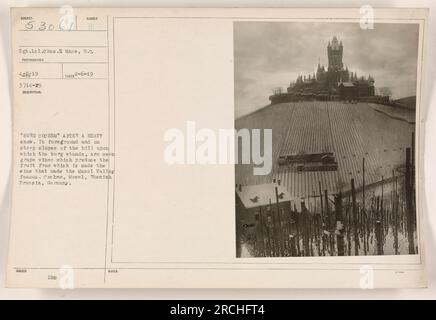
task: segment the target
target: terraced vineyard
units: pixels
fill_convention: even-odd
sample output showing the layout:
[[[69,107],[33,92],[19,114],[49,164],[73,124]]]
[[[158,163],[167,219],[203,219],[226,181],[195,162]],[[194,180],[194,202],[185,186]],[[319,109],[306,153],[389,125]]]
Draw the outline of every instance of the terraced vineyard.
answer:
[[[273,135],[273,168],[271,174],[266,176],[254,176],[252,165],[236,165],[236,183],[244,185],[250,185],[270,182],[274,179],[280,179],[292,196],[296,198],[306,198],[318,193],[320,183],[322,190],[327,189],[330,194],[340,191],[347,192],[350,188],[350,181],[353,177],[357,188],[363,184],[363,158],[365,158],[365,184],[369,185],[392,176],[392,171],[405,163],[405,148],[411,146],[414,125],[408,123],[404,121],[392,119],[387,115],[376,111],[365,103],[349,104],[333,101],[311,101],[309,102],[285,103],[267,107],[247,116],[236,120],[236,129],[246,128],[251,129],[272,129]],[[321,152],[334,152],[338,165],[338,171],[322,172],[295,172],[283,167],[278,167],[277,160],[281,154]]]
[[[253,165],[235,165],[236,183],[242,186],[275,182],[284,185],[291,195],[290,208],[282,212],[274,207],[278,199],[270,199],[269,207],[259,210],[254,236],[248,237],[242,232],[241,243],[250,257],[304,256],[388,254],[412,254],[417,252],[416,214],[414,200],[413,159],[406,160],[406,147],[411,154],[414,125],[376,110],[365,103],[347,104],[330,100],[279,104],[267,107],[236,121],[236,129],[272,129],[272,142],[273,164],[272,172],[266,176],[253,176]],[[333,152],[338,164],[338,171],[296,171],[292,168],[278,165],[279,155]],[[356,188],[350,193],[352,179]],[[365,194],[361,188],[365,184]]]

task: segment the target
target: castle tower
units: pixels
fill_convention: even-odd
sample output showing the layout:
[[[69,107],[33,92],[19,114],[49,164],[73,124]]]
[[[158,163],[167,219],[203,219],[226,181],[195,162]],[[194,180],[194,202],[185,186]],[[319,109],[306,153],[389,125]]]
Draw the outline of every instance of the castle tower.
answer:
[[[343,70],[343,64],[342,60],[343,56],[343,49],[342,42],[339,43],[337,38],[335,35],[330,43],[329,41],[327,48],[328,58],[328,70],[331,71],[338,71]]]

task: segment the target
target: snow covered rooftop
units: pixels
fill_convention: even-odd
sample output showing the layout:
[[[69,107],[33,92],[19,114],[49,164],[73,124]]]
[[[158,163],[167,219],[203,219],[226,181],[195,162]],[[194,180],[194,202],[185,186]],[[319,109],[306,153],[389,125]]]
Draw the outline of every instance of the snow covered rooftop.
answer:
[[[342,82],[339,84],[345,87],[354,87],[355,85],[351,82]]]
[[[236,192],[241,201],[246,208],[252,208],[260,206],[268,205],[271,199],[272,204],[276,204],[276,198],[275,187],[277,187],[277,192],[279,196],[279,202],[289,201],[294,200],[300,200],[292,198],[287,190],[282,186],[275,183],[270,183],[268,184],[261,184],[257,185],[243,186],[239,189],[239,185],[236,189]],[[299,207],[299,201],[296,202],[297,207]]]

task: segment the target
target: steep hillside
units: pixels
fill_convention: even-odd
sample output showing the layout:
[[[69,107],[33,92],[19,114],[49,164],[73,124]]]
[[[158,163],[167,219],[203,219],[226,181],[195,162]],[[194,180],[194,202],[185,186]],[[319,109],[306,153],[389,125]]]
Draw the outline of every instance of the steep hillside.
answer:
[[[267,128],[273,130],[273,169],[271,174],[267,176],[253,176],[252,165],[236,165],[236,183],[247,185],[271,182],[273,178],[280,179],[294,197],[306,197],[317,193],[320,182],[322,188],[334,193],[340,190],[347,191],[350,186],[350,179],[354,177],[357,188],[362,184],[362,162],[365,157],[366,184],[370,184],[392,176],[392,170],[403,164],[405,160],[405,148],[411,146],[414,125],[404,121],[395,119],[370,107],[367,103],[347,104],[336,101],[310,101],[306,102],[284,103],[264,108],[254,113],[236,120],[235,128],[263,129]],[[338,171],[328,172],[293,172],[284,167],[278,167],[277,158],[282,154],[334,151],[338,165]]]

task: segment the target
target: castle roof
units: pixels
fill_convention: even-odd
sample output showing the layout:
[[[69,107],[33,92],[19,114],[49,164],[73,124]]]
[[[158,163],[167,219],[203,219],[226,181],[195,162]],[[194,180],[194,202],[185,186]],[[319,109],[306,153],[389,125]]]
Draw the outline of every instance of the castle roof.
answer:
[[[337,38],[338,37],[334,36],[331,43],[329,41],[328,47],[329,47],[334,50],[340,49],[339,48],[342,44],[343,43],[339,43]]]
[[[338,85],[346,87],[353,87],[355,86],[354,83],[350,82],[342,82]]]

